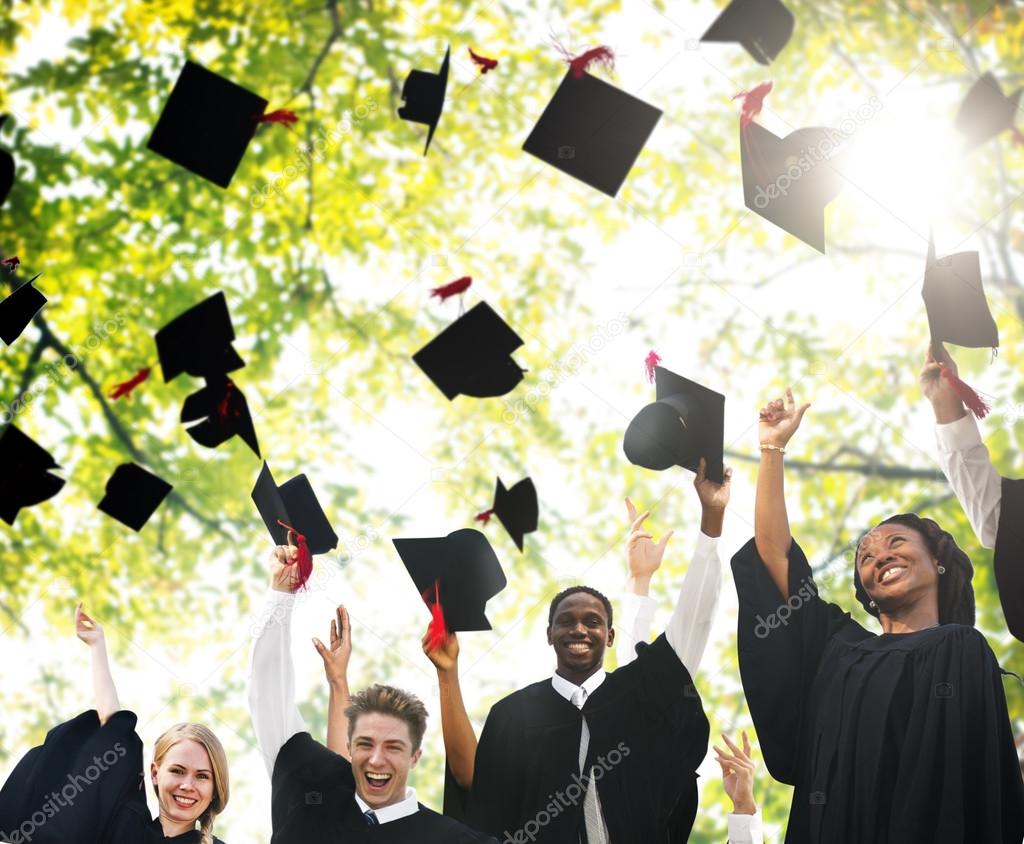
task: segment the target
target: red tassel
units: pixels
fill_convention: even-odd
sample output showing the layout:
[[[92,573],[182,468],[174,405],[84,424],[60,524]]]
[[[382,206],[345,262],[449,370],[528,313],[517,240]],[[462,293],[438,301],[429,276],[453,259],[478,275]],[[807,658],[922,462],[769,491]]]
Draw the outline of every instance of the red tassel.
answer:
[[[117,400],[123,397],[130,396],[133,391],[141,384],[147,380],[150,374],[150,368],[146,367],[141,369],[130,379],[116,385],[108,396],[112,400]]]
[[[218,415],[223,418],[227,417],[231,411],[231,398],[233,392],[236,388],[232,380],[227,380],[225,386],[225,391],[224,396],[217,408]],[[236,417],[240,415],[240,411],[236,408],[233,414]]]
[[[662,360],[658,354],[653,350],[651,350],[645,359],[645,364],[646,372],[649,383],[655,383],[655,368]]]
[[[263,114],[257,118],[257,122],[261,122],[281,124],[290,128],[294,123],[298,122],[299,118],[293,111],[282,109]]]
[[[494,508],[483,511],[475,516],[474,521],[478,521],[483,523],[485,525],[489,523],[490,518],[494,512]]]
[[[0,265],[5,266],[9,272],[15,272],[19,267],[21,262],[18,256],[13,256],[0,261]]]
[[[294,528],[280,520],[276,520],[279,525],[286,528],[288,532],[288,543],[291,544],[291,539],[294,534],[297,550],[297,557],[296,561],[298,573],[297,590],[304,588],[313,570],[312,556],[305,537]]]
[[[439,580],[435,580],[434,591],[434,599],[432,603],[429,598],[429,588],[423,595],[424,600],[431,609],[432,617],[427,629],[428,650],[433,651],[444,646],[449,635],[442,606],[439,599]]]
[[[602,64],[609,70],[614,69],[614,53],[610,47],[602,45],[590,49],[577,56],[573,56],[557,39],[552,38],[553,43],[564,59],[569,65],[574,78],[579,80],[594,62]]]
[[[767,81],[748,91],[742,91],[733,96],[733,100],[742,98],[742,109],[740,119],[741,128],[746,128],[762,110],[764,100],[773,87],[773,81]]]
[[[430,296],[439,298],[442,302],[454,295],[458,295],[463,293],[472,285],[472,278],[469,276],[464,276],[449,283],[431,290]]]
[[[498,64],[497,60],[475,54],[471,46],[469,49],[471,60],[481,68],[480,73],[482,75],[486,74],[487,72],[496,68]]]
[[[976,391],[954,374],[945,366],[940,363],[940,372],[949,382],[957,396],[961,399],[970,411],[979,419],[983,419],[991,410],[990,406],[978,395]]]

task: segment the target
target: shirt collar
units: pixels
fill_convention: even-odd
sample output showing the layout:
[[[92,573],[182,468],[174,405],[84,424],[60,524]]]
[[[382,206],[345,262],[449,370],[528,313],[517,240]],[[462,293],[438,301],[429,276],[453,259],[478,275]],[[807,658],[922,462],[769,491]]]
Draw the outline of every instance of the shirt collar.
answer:
[[[414,814],[419,809],[415,790],[407,786],[405,798],[399,802],[377,809],[373,809],[356,792],[354,796],[358,806],[363,814],[372,809],[380,825]]]
[[[587,697],[593,694],[596,690],[605,680],[607,673],[604,669],[599,669],[580,686],[575,684],[555,673],[552,675],[552,686],[557,693],[570,702],[573,695],[578,689],[582,688],[586,693]]]

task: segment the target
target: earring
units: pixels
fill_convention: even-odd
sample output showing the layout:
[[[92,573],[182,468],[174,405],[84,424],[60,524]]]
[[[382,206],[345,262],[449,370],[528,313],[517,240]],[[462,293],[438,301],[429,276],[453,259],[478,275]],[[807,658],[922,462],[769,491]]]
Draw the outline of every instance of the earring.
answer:
[[[872,608],[877,608],[877,604],[874,600],[870,600],[868,605]]]
[[[939,575],[943,575],[946,571],[946,570],[944,566],[940,564],[937,569]]]

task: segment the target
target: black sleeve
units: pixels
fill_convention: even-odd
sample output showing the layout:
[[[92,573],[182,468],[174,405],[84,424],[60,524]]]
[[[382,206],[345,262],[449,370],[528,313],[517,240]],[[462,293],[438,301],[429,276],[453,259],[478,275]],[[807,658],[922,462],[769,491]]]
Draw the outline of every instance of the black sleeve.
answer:
[[[1017,640],[1024,641],[1024,480],[1003,478],[999,520],[994,553],[994,567],[996,584],[1008,630]]]
[[[808,715],[807,708],[811,687],[824,651],[833,636],[850,625],[865,635],[861,627],[843,610],[820,597],[808,562],[800,546],[793,540],[789,554],[789,598],[784,602],[752,539],[732,557],[732,568],[739,601],[737,641],[740,672],[744,691],[767,768],[775,779],[791,785],[796,784],[797,747],[802,725]]]
[[[537,748],[526,748],[510,708],[499,701],[489,712],[478,742],[474,768],[474,780],[468,801],[467,822],[473,828],[498,837],[504,830],[517,828],[524,801],[521,782],[515,773],[528,769],[523,765],[536,764],[541,758]],[[533,753],[530,759],[522,758],[527,751]]]
[[[444,774],[443,812],[446,816],[459,821],[465,823],[468,817],[468,805],[470,790],[459,785],[446,760]]]
[[[274,830],[284,829],[291,811],[312,801],[322,804],[329,799],[332,803],[342,803],[346,794],[351,795],[356,791],[350,761],[315,741],[307,732],[295,734],[283,745],[275,761],[272,777],[272,822]]]

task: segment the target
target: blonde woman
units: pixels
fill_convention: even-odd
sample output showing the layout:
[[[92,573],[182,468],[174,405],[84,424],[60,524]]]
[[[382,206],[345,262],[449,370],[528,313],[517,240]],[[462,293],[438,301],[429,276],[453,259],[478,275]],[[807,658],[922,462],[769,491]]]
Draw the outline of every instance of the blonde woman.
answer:
[[[147,778],[158,802],[159,816],[152,818],[147,807],[142,743],[135,730],[137,715],[121,709],[110,669],[103,629],[78,606],[75,615],[77,636],[90,647],[96,708],[50,730],[43,745],[30,750],[13,771],[0,792],[0,842],[11,844],[198,844],[223,844],[213,833],[215,818],[225,809],[229,794],[227,760],[221,743],[209,729],[197,724],[177,724],[158,737]]]

